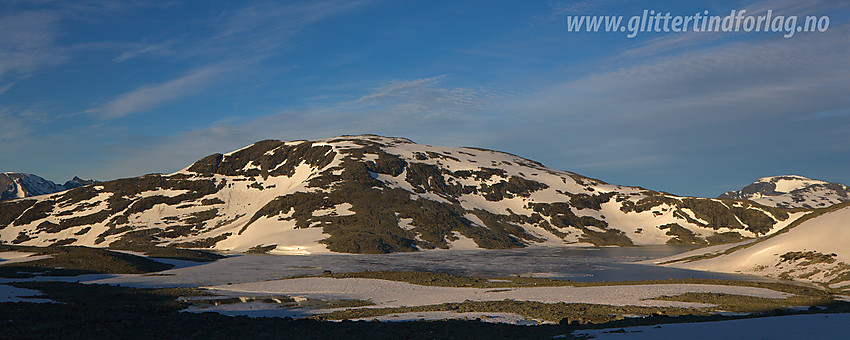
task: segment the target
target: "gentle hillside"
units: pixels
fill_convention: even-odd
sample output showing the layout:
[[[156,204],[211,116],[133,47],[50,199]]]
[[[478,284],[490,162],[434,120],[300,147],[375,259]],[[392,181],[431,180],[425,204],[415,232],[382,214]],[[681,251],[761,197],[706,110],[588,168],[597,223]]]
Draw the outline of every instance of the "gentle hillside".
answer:
[[[550,169],[537,162],[502,152],[473,148],[424,146],[405,139],[366,135],[293,142],[266,140],[227,154],[213,154],[176,173],[115,180],[30,199],[21,199],[0,203],[0,241],[24,245],[68,244],[120,248],[159,245],[241,251],[301,254],[326,252],[383,253],[434,249],[513,248],[530,246],[695,244],[702,245],[723,243],[770,234],[790,223],[804,212],[777,209],[746,201],[680,197],[641,188],[614,185],[569,172]]]
[[[788,228],[762,240],[730,249],[724,252],[693,257],[689,257],[687,253],[677,256],[677,260],[669,261],[666,265],[683,268],[723,272],[752,274],[777,278],[807,281],[823,284],[833,288],[850,286],[850,210],[850,203],[845,203],[826,209],[813,212]],[[657,262],[666,262],[663,258]]]
[[[722,199],[744,199],[754,201],[764,205],[785,208],[822,208],[844,202],[850,201],[850,187],[840,183],[834,183],[793,175],[762,177],[752,184],[745,187],[741,190],[726,192],[718,197]]]

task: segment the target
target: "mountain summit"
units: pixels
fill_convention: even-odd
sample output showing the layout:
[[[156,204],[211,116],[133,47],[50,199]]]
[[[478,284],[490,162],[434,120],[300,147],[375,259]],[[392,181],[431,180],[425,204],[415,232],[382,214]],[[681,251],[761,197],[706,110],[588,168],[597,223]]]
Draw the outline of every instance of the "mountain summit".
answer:
[[[765,205],[783,208],[821,208],[840,203],[850,201],[850,188],[840,183],[833,183],[817,180],[795,175],[784,175],[782,176],[764,177],[745,187],[741,190],[726,192],[718,197],[722,199],[744,199],[754,201]]]
[[[535,161],[502,152],[466,147],[440,147],[418,144],[403,138],[364,135],[305,141],[264,140],[230,153],[209,155],[178,172],[167,175],[155,174],[88,185],[48,196],[0,202],[0,241],[26,245],[68,244],[127,249],[155,245],[288,254],[332,252],[359,253],[387,253],[435,249],[508,248],[575,245],[618,246],[666,244],[710,244],[730,242],[769,234],[789,224],[802,212],[793,213],[747,201],[680,197],[647,189],[609,184],[570,172],[550,169]]]

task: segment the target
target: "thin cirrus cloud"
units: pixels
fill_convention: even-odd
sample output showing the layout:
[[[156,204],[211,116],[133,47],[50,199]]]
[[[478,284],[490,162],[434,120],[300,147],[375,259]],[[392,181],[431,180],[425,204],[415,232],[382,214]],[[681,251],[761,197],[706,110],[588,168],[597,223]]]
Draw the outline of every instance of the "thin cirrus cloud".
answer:
[[[378,87],[372,92],[357,99],[354,103],[367,103],[383,105],[389,111],[394,111],[403,116],[420,115],[424,117],[454,116],[479,110],[483,107],[489,98],[496,96],[495,92],[489,90],[465,88],[450,88],[439,86],[441,82],[447,79],[447,75],[410,80],[394,80]]]
[[[284,51],[292,37],[307,26],[348,11],[354,10],[368,4],[371,0],[351,1],[332,1],[314,1],[295,3],[261,2],[244,7],[224,15],[222,19],[212,21],[209,28],[212,34],[187,45],[179,54],[190,56],[222,55],[231,58],[250,56],[254,58],[270,57]]]
[[[611,72],[599,73],[553,85],[545,90],[535,93],[517,104],[521,106],[542,108],[538,111],[559,115],[581,115],[599,111],[599,104],[607,108],[607,115],[615,115],[619,118],[638,117],[645,121],[683,114],[707,121],[715,121],[762,118],[766,116],[775,117],[779,114],[794,114],[793,108],[803,105],[813,108],[825,107],[828,103],[841,104],[847,101],[838,95],[827,103],[816,93],[840,91],[847,88],[850,75],[850,62],[845,57],[850,51],[847,25],[831,28],[829,34],[813,35],[791,39],[736,42],[713,47],[698,49],[676,55],[652,59]],[[739,108],[748,110],[746,116],[732,111],[701,111],[705,109],[713,110],[721,106],[736,107],[732,104],[748,105]],[[571,108],[565,112],[559,108]]]
[[[13,140],[23,137],[32,132],[32,126],[38,123],[42,123],[50,120],[50,118],[44,109],[37,107],[20,107],[13,106],[9,107],[0,107],[0,121],[3,127],[0,131],[0,139],[4,144]]]
[[[161,83],[143,86],[121,95],[105,103],[97,105],[84,112],[101,119],[115,119],[154,108],[176,99],[189,95],[195,94],[206,89],[219,77],[228,71],[230,67],[223,65],[214,65],[190,71],[182,76]]]
[[[9,14],[0,15],[0,71],[0,90],[8,90],[9,84],[26,77],[33,73],[68,62],[73,59],[72,50],[76,47],[59,44],[56,39],[63,33],[62,26],[65,21],[73,21],[83,17],[98,18],[102,16],[118,13],[142,6],[138,3],[114,1],[82,2],[69,2],[59,1],[51,4],[50,9],[32,9],[44,5],[37,2],[15,2],[3,4]],[[17,7],[29,8],[15,11]]]
[[[306,26],[343,11],[355,8],[367,2],[348,2],[328,1],[297,4],[262,3],[237,10],[225,17],[215,32],[193,44],[177,49],[176,44],[173,40],[166,41],[123,52],[112,61],[120,62],[147,54],[164,54],[186,56],[203,56],[214,60],[211,66],[191,70],[180,76],[164,82],[145,85],[118,96],[105,103],[95,105],[84,112],[99,119],[114,119],[149,110],[200,92],[216,85],[216,81],[235,68],[247,68],[258,66],[260,62],[280,52],[280,47],[284,46],[291,36]]]
[[[140,57],[152,55],[154,56],[171,55],[173,54],[173,46],[177,42],[170,40],[165,42],[156,44],[134,44],[128,48],[124,49],[118,56],[112,60],[116,62],[121,62]]]
[[[67,59],[62,49],[55,43],[60,17],[57,13],[49,11],[28,11],[0,17],[0,40],[0,83],[10,81],[9,77],[21,76],[51,66],[60,64]]]
[[[400,80],[391,81],[377,88],[371,93],[363,96],[358,99],[358,102],[363,102],[394,97],[403,97],[419,89],[422,89],[430,85],[438,82],[446,77],[446,75],[440,75],[440,76],[410,80]]]
[[[2,94],[6,92],[7,91],[12,88],[13,84],[11,83],[7,83],[9,84],[0,85],[0,94]]]

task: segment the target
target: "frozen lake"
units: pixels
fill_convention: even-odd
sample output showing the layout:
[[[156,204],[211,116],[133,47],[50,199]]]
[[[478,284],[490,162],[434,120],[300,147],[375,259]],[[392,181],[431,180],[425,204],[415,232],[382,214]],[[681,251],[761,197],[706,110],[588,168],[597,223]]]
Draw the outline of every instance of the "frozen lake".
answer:
[[[765,280],[757,277],[696,271],[632,263],[638,261],[663,257],[687,251],[690,247],[672,246],[654,246],[650,247],[618,248],[545,248],[498,250],[460,250],[370,255],[335,254],[331,255],[238,255],[214,262],[174,269],[155,275],[125,275],[92,281],[102,283],[116,283],[135,286],[204,286],[272,280],[304,275],[315,275],[329,270],[335,273],[386,270],[423,271],[460,275],[493,277],[506,276],[518,276],[541,277],[579,281],[612,281],[685,278],[756,280]]]

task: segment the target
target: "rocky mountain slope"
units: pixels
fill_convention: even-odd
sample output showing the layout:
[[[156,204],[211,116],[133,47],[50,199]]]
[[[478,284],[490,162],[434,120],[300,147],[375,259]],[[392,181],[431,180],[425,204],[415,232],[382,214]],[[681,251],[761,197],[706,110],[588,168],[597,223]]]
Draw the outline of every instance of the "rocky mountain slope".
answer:
[[[0,241],[24,245],[68,244],[120,248],[159,245],[241,251],[299,254],[328,252],[383,253],[434,249],[511,248],[532,246],[693,244],[698,245],[716,244],[772,234],[802,215],[804,211],[779,209],[745,201],[680,197],[641,188],[614,185],[569,172],[550,169],[539,163],[510,154],[485,149],[420,145],[405,139],[366,135],[293,142],[266,140],[227,154],[213,154],[172,175],[156,174],[104,182],[47,196],[0,202]]]
[[[741,190],[726,192],[718,197],[722,199],[744,199],[754,201],[764,205],[785,208],[821,208],[840,203],[850,201],[850,188],[840,183],[834,183],[793,175],[762,177],[752,184],[745,187]]]
[[[763,239],[728,249],[723,249],[713,252],[698,249],[691,254],[685,253],[669,259],[660,259],[655,261],[674,267],[723,272],[752,274],[777,278],[807,281],[822,284],[833,288],[850,287],[850,214],[850,203],[844,203],[813,212],[793,223],[783,230]]]

